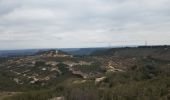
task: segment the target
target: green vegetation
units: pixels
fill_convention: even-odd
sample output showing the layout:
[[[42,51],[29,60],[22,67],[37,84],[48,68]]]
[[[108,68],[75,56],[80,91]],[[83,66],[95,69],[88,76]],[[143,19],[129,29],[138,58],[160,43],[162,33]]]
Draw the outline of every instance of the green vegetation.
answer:
[[[96,85],[93,80],[87,80],[87,82],[83,84],[77,84],[75,85],[71,83],[68,85],[64,84],[56,85],[55,88],[50,89],[43,91],[45,90],[41,90],[34,92],[30,92],[19,94],[15,96],[4,99],[7,100],[47,100],[50,98],[60,96],[64,96],[66,100],[169,100],[170,96],[170,67],[168,63],[154,62],[150,62],[150,59],[145,59],[140,61],[140,65],[131,67],[127,72],[122,72],[108,73],[105,75],[107,79],[101,83]],[[65,83],[64,79],[62,82]],[[60,65],[64,66],[63,64]]]
[[[0,73],[0,90],[6,91],[10,91],[15,90],[19,87],[17,85],[12,79],[13,75],[8,72],[9,71],[3,70],[1,68]],[[11,79],[8,78],[11,77]]]
[[[98,62],[94,62],[96,63],[93,63],[89,65],[79,65],[73,66],[74,69],[85,73],[95,73],[100,72],[105,70],[101,68],[101,64]]]
[[[65,74],[69,73],[68,65],[62,64],[64,63],[60,63],[56,66],[58,66],[58,69],[63,73],[61,74]]]
[[[36,61],[35,64],[36,68],[37,67],[41,66],[39,67],[44,66],[45,66],[45,62],[43,61]]]
[[[36,92],[38,91],[36,91],[24,93],[21,93],[11,97],[3,99],[6,100],[47,100],[52,97],[53,93],[51,91],[43,90],[41,91]]]
[[[99,52],[100,55],[83,56],[71,57],[41,57],[37,56],[29,57],[25,60],[24,58],[13,59],[11,64],[6,64],[7,61],[1,60],[0,69],[0,91],[11,92],[15,92],[15,95],[8,96],[3,100],[49,100],[53,98],[60,97],[64,97],[64,100],[170,100],[170,60],[169,62],[170,54],[170,48],[156,48],[150,47],[148,48],[142,47],[138,48],[120,48],[103,52],[103,54]],[[20,80],[20,82],[14,81],[16,78]],[[52,64],[45,64],[52,61]],[[31,63],[35,61],[35,64]]]

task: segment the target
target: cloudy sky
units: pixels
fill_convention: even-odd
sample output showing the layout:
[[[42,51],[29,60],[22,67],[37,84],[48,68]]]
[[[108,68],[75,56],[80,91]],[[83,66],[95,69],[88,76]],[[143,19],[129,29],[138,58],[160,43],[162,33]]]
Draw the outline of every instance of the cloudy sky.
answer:
[[[92,47],[107,46],[109,42],[113,46],[122,45],[139,45],[144,44],[146,40],[148,43],[153,45],[158,44],[170,44],[170,0],[0,0],[0,49],[16,49],[39,48],[47,48],[80,47]]]

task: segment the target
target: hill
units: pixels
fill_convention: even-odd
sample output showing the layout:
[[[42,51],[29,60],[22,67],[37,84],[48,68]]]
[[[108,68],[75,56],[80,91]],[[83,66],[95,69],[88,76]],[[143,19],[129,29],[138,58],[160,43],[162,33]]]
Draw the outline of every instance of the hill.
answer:
[[[0,58],[0,81],[0,90],[0,94],[3,98],[3,100],[169,100],[170,80],[170,46],[150,46],[148,47],[141,47],[119,48],[106,49],[96,50],[92,49],[91,55],[77,56],[72,55],[59,50],[54,50],[40,51],[34,55],[15,57],[10,57]]]

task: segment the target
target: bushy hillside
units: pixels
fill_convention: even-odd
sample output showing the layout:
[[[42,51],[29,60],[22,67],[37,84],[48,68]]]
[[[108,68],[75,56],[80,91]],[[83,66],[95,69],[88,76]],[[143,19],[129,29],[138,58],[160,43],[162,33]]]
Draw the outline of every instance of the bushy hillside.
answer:
[[[143,46],[139,46],[141,47],[135,47],[115,48],[107,50],[103,52],[101,52],[97,51],[92,53],[91,55],[102,56],[102,55],[104,56],[108,56],[123,57],[147,57],[147,56],[162,60],[170,60],[170,46],[145,46],[147,47]]]
[[[106,51],[94,53],[93,55],[89,56],[72,56],[64,53],[60,54],[56,52],[51,53],[51,51],[43,53],[39,55],[32,56],[11,58],[3,60],[1,60],[1,72],[0,76],[1,80],[6,80],[0,82],[1,89],[2,94],[7,93],[5,94],[11,93],[11,95],[7,95],[2,99],[7,100],[169,100],[170,98],[170,48],[167,46],[157,47],[119,48],[110,49],[106,53]]]

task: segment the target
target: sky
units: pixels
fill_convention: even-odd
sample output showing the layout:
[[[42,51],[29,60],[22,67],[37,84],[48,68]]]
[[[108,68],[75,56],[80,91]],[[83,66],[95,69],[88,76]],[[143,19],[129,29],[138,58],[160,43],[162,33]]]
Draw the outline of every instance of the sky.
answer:
[[[133,45],[143,45],[147,43],[149,45],[170,45],[170,0],[0,0],[0,49],[18,49],[41,48],[63,48],[96,47],[108,46]]]

